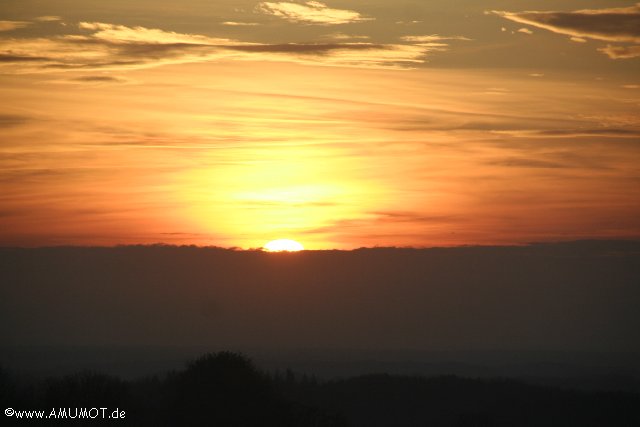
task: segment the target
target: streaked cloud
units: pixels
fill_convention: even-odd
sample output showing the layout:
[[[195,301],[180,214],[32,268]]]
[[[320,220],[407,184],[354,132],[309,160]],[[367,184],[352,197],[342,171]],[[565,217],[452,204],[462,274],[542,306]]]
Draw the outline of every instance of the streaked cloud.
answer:
[[[612,45],[608,44],[605,48],[599,48],[598,51],[602,52],[612,59],[628,59],[633,58],[640,57],[640,45],[633,45],[629,46],[619,45]]]
[[[30,25],[32,23],[25,21],[14,21],[2,20],[4,21],[0,21],[0,32],[9,31],[14,31],[12,30],[23,28]]]
[[[72,79],[72,81],[86,83],[122,83],[126,81],[117,77],[106,75],[88,75],[86,76],[82,76]]]
[[[511,21],[532,26],[568,36],[575,42],[581,42],[587,39],[620,43],[633,43],[634,45],[609,46],[598,50],[613,59],[620,59],[633,58],[639,56],[640,32],[640,2],[632,6],[619,8],[587,9],[569,12],[553,11],[533,11],[513,12],[496,10],[488,12],[502,17]]]
[[[615,138],[640,138],[640,128],[610,128],[597,128],[585,129],[581,128],[569,129],[553,129],[531,130],[494,130],[493,133],[506,134],[516,137],[534,137],[557,138],[591,137],[596,136]]]
[[[581,10],[570,12],[547,11],[549,12],[535,11],[514,12],[502,11],[491,11],[491,13],[512,21],[533,26],[566,35],[616,42],[627,42],[640,43],[640,3],[633,6],[622,8],[591,10]]]
[[[335,9],[329,7],[325,4],[317,1],[309,1],[304,3],[282,2],[260,2],[256,8],[256,11],[281,18],[289,21],[309,24],[328,25],[332,25],[345,24],[364,21],[373,20],[373,18],[366,17],[353,10]]]
[[[518,29],[517,32],[529,35],[533,34],[533,31],[525,27]]]
[[[221,23],[221,24],[227,26],[256,26],[260,25],[259,23],[251,22],[243,22],[230,21],[226,21]]]
[[[37,21],[42,22],[53,22],[60,21],[63,19],[59,16],[48,15],[44,16],[40,16],[34,19]]]
[[[473,40],[463,36],[441,36],[437,34],[431,35],[410,35],[401,37],[401,40],[424,48],[431,52],[443,51],[447,51],[449,47],[449,43],[445,43],[444,41],[456,40],[469,41]]]
[[[443,41],[452,40],[456,40],[471,41],[472,39],[462,36],[443,36],[436,34],[430,35],[414,35],[404,36],[400,38],[405,41],[412,42],[426,43]]]
[[[46,38],[22,38],[0,39],[0,63],[4,68],[13,67],[13,71],[76,70],[139,68],[168,64],[230,60],[282,61],[326,65],[383,68],[406,68],[423,62],[429,47],[410,44],[377,44],[366,42],[342,42],[338,40],[328,43],[254,43],[225,38],[215,38],[193,34],[186,34],[143,27],[134,27],[96,22],[82,22],[77,26],[90,34],[71,34]]]
[[[0,114],[0,128],[4,128],[11,127],[23,124],[31,120],[31,118],[27,116],[12,114]]]
[[[338,32],[327,34],[321,37],[324,39],[337,40],[365,40],[370,39],[370,37],[365,35],[357,35],[347,34],[339,32]]]
[[[222,45],[231,43],[230,39],[222,38],[214,38],[198,35],[184,34],[156,29],[152,29],[139,26],[133,27],[96,22],[80,22],[79,28],[87,30],[91,30],[96,31],[90,36],[85,38],[97,39],[117,44],[129,44],[144,43],[161,45],[162,44],[173,44],[177,45],[181,44],[198,45]],[[72,36],[68,37],[73,40],[82,40],[82,37]]]

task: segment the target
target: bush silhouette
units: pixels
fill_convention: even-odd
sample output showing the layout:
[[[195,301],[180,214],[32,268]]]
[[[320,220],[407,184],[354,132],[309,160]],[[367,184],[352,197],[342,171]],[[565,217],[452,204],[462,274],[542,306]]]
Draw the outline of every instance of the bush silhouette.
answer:
[[[221,352],[203,356],[189,363],[185,371],[175,374],[167,381],[169,401],[167,407],[171,408],[169,416],[177,425],[193,425],[204,423],[214,425],[237,426],[290,425],[286,404],[276,396],[268,378],[256,369],[250,360],[242,355],[229,352]]]

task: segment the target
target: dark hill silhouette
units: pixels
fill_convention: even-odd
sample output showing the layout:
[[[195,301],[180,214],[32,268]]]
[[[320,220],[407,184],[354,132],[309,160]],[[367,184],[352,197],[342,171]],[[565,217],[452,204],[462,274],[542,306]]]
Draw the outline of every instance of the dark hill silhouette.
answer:
[[[426,377],[377,374],[331,381],[322,381],[289,371],[270,375],[261,371],[245,356],[227,351],[205,355],[187,364],[186,368],[160,376],[127,381],[97,373],[84,373],[58,378],[37,379],[13,378],[5,371],[0,378],[0,403],[3,408],[51,410],[56,407],[99,407],[118,408],[126,412],[125,418],[111,421],[84,420],[32,421],[5,417],[2,425],[91,425],[96,423],[127,426],[189,426],[216,425],[243,427],[248,426],[345,427],[371,426],[408,427],[418,426],[445,427],[492,427],[545,426],[616,427],[640,425],[640,394],[627,392],[586,392],[537,386],[507,379],[480,380],[452,376]]]
[[[130,411],[132,425],[201,425],[205,420],[242,425],[386,425],[554,425],[548,420],[581,421],[578,425],[625,425],[626,419],[637,421],[637,374],[640,362],[640,241],[586,241],[513,247],[475,247],[416,249],[381,248],[347,251],[312,251],[279,254],[211,248],[155,246],[100,248],[0,248],[0,362],[9,372],[0,373],[0,396],[28,409],[31,405],[115,403]],[[174,349],[231,349],[278,356],[304,349],[299,366],[339,367],[341,376],[354,378],[333,382],[267,377],[238,354],[213,353],[172,374],[140,380],[135,371],[158,372],[168,370],[159,363],[169,346]],[[510,366],[530,366],[517,376],[538,379],[546,375],[563,388],[450,377],[435,379],[433,374],[466,371],[468,375],[498,376]],[[134,373],[126,380],[110,375],[132,360],[114,357],[123,348],[136,347]],[[403,373],[430,372],[430,379],[409,376],[357,377],[353,374],[378,371]],[[592,391],[576,392],[566,377],[577,375]],[[54,374],[50,381],[28,380],[41,372]],[[63,375],[89,366],[95,372]],[[425,359],[425,354],[439,354],[439,359]],[[595,372],[596,382],[583,376]]]

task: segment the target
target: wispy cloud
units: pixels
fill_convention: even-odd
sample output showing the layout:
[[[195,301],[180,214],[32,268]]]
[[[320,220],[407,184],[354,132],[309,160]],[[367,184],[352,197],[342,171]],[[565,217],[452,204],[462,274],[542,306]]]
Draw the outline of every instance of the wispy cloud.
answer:
[[[4,128],[16,126],[25,123],[32,119],[29,117],[21,115],[7,114],[0,114],[0,128]]]
[[[140,26],[132,27],[96,22],[80,22],[79,28],[87,30],[91,30],[96,31],[91,35],[83,38],[98,39],[117,44],[154,44],[158,45],[165,44],[215,45],[222,45],[231,43],[230,39],[222,38],[212,38],[204,36],[170,32],[158,29],[152,29]],[[73,40],[79,40],[83,37],[71,36],[69,38]]]
[[[122,79],[117,77],[105,75],[89,75],[85,76],[82,76],[72,79],[72,81],[87,83],[121,83],[126,81]]]
[[[581,10],[570,12],[546,11],[526,11],[522,12],[490,11],[492,13],[512,21],[541,28],[561,34],[607,41],[640,43],[640,3],[634,6],[623,8],[591,10]]]
[[[640,56],[638,52],[640,41],[640,2],[632,6],[619,8],[591,9],[579,10],[570,12],[552,11],[534,11],[512,12],[495,10],[488,12],[518,23],[525,24],[557,33],[570,36],[573,41],[580,41],[588,39],[620,43],[633,43],[633,46],[610,46],[599,50],[614,59],[635,57]]]
[[[12,30],[23,28],[31,24],[29,23],[31,22],[23,21],[13,21],[3,20],[5,21],[0,21],[0,32],[9,31],[14,31]]]
[[[447,51],[449,47],[449,43],[445,43],[444,41],[458,40],[465,41],[471,41],[472,39],[462,36],[443,36],[436,34],[431,35],[410,35],[401,37],[401,40],[424,48],[429,51]]]
[[[245,42],[226,38],[214,38],[201,35],[179,33],[144,27],[132,27],[96,22],[82,22],[77,26],[89,34],[73,34],[44,38],[20,38],[0,39],[0,64],[20,72],[42,70],[77,70],[137,68],[179,63],[201,62],[221,60],[241,60],[284,61],[328,65],[385,68],[406,68],[424,61],[425,54],[432,49],[424,46],[409,44],[377,44],[365,42],[295,43],[270,44]]]
[[[579,128],[573,129],[553,129],[531,130],[494,130],[493,133],[506,134],[516,137],[533,137],[556,138],[594,137],[627,138],[640,138],[640,129],[630,127],[628,128],[601,128],[583,129]]]
[[[602,52],[612,59],[628,59],[633,58],[640,57],[640,45],[633,45],[629,46],[619,45],[612,45],[608,44],[605,48],[599,48],[598,51]]]
[[[424,43],[444,41],[452,40],[456,40],[471,41],[472,39],[462,36],[443,36],[436,34],[431,35],[413,35],[405,36],[401,37],[402,40],[410,42],[415,42]]]
[[[281,18],[293,22],[297,22],[309,24],[330,25],[346,24],[351,23],[372,20],[373,18],[366,17],[355,11],[349,10],[329,8],[326,4],[316,1],[309,1],[304,3],[282,2],[260,2],[256,8],[256,11]]]
[[[321,37],[324,39],[337,40],[366,40],[370,38],[369,36],[363,35],[357,35],[347,34],[339,32],[334,32],[336,33],[327,34]]]
[[[227,26],[256,26],[260,25],[259,23],[251,22],[245,22],[230,21],[226,21],[221,23],[221,24]]]
[[[59,16],[45,15],[47,16],[42,16],[35,18],[36,21],[43,22],[53,22],[60,21],[63,19]]]

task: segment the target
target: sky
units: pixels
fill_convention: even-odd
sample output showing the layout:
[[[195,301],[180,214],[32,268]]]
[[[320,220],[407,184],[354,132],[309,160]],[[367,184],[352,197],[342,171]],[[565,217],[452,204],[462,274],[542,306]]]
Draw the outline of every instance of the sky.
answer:
[[[274,239],[295,239],[309,249],[349,249],[367,246],[432,246],[485,245],[600,238],[640,238],[640,3],[620,1],[418,1],[406,0],[277,2],[189,0],[181,1],[3,0],[0,13],[0,246],[100,245],[165,243],[257,248]]]

